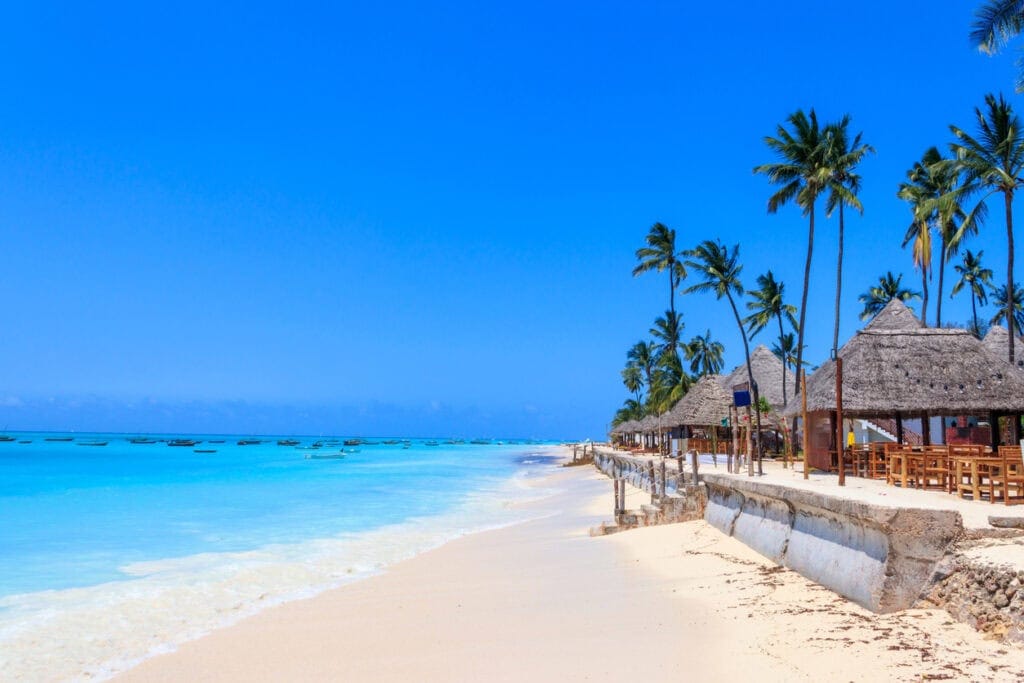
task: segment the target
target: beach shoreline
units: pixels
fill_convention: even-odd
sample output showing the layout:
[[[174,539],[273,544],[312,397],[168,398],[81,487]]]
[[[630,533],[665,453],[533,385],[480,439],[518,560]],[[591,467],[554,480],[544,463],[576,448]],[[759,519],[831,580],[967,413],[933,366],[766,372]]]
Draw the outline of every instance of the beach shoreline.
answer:
[[[535,517],[532,521],[462,537],[390,567],[379,574],[306,599],[279,605],[146,661],[117,677],[117,681],[236,680],[552,680],[676,679],[680,676],[732,681],[757,670],[762,680],[919,680],[923,677],[981,680],[1013,680],[1024,667],[1024,650],[987,639],[938,609],[876,615],[762,558],[749,548],[700,521],[646,528],[604,537],[589,537],[588,529],[611,516],[612,496],[610,482],[591,467],[555,468],[532,484],[558,493],[526,504]],[[630,488],[629,506],[637,507],[649,495]]]

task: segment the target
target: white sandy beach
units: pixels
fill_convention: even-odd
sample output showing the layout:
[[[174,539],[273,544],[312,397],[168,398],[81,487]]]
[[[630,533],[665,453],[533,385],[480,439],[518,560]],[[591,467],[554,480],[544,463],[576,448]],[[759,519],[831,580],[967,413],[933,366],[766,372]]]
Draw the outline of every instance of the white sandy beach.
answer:
[[[509,681],[736,680],[753,677],[764,681],[1018,680],[1024,669],[1024,649],[989,640],[939,610],[915,610],[879,617],[787,570],[776,567],[745,546],[701,522],[665,525],[591,539],[588,528],[611,516],[611,482],[588,467],[561,469],[537,485],[561,489],[561,494],[529,505],[551,514],[534,522],[468,536],[389,568],[386,572],[310,599],[281,605],[145,662],[119,677],[122,681]],[[647,495],[633,490],[632,508]]]

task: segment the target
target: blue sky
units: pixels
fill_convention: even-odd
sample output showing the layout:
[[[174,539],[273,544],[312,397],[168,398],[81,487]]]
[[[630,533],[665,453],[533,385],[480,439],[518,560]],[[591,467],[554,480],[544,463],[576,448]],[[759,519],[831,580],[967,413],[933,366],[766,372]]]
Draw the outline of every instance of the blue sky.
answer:
[[[862,165],[864,216],[848,219],[841,338],[859,328],[857,295],[888,269],[919,283],[901,241],[910,213],[894,194],[908,167],[931,145],[946,146],[951,122],[973,130],[973,110],[988,92],[1002,92],[1024,113],[1024,99],[1013,93],[1015,53],[984,58],[967,44],[975,2],[761,4],[723,17],[719,8],[668,3],[516,3],[497,8],[480,3],[249,3],[238,4],[110,5],[98,8],[27,3],[11,8],[0,30],[0,304],[0,428],[410,434],[567,438],[600,437],[625,394],[619,376],[626,351],[667,307],[666,283],[656,275],[632,279],[633,253],[654,220],[676,228],[682,247],[714,237],[740,243],[746,281],[771,268],[798,300],[807,224],[795,207],[767,216],[768,183],[750,169],[772,159],[762,140],[795,109],[813,107],[826,122],[847,113],[878,153]],[[808,357],[815,363],[826,357],[831,333],[836,225],[819,221],[808,313]],[[728,366],[740,363],[743,350],[726,304],[693,295],[679,299],[688,338],[709,329],[726,344]],[[982,249],[998,280],[1005,276],[1005,227],[994,218],[969,248]],[[944,302],[944,319],[966,321],[970,302],[962,297]]]

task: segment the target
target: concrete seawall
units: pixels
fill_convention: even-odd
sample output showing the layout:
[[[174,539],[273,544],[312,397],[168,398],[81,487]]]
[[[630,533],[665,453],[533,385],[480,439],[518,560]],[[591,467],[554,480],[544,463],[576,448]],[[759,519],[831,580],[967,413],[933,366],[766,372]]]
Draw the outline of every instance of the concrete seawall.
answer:
[[[726,475],[707,474],[701,477],[706,485],[708,498],[705,519],[718,529],[737,538],[778,564],[783,565],[875,612],[890,612],[910,607],[927,587],[938,562],[946,556],[955,540],[963,534],[962,518],[957,511],[886,507],[842,498],[835,496]]]

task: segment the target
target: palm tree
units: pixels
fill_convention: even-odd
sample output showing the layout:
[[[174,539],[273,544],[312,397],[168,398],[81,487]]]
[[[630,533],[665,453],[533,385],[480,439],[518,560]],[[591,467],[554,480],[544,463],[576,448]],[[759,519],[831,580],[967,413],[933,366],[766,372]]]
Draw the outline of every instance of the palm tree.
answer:
[[[794,334],[790,332],[782,335],[778,343],[773,343],[772,348],[772,353],[778,357],[783,363],[783,367],[791,367],[795,373],[798,369],[795,348],[796,350],[796,343]]]
[[[784,293],[784,283],[776,281],[771,270],[764,275],[758,276],[757,281],[759,288],[750,292],[754,301],[747,301],[746,308],[753,312],[745,318],[744,322],[748,327],[748,331],[751,339],[769,324],[773,318],[777,320],[780,342],[785,333],[783,322],[784,317],[795,329],[797,325],[795,317],[796,307],[790,304],[785,304],[783,299]],[[783,402],[785,407],[787,401],[786,380],[785,366],[782,375]]]
[[[980,329],[977,316],[976,304],[985,305],[987,301],[987,293],[986,288],[991,286],[993,270],[982,267],[981,260],[984,250],[980,250],[976,256],[968,249],[960,264],[954,266],[956,272],[960,274],[960,278],[954,285],[951,292],[951,297],[960,292],[965,285],[969,286],[971,294],[973,329],[974,333],[978,336]]]
[[[1007,326],[1012,336],[1014,327],[1019,330],[1024,329],[1024,292],[1018,283],[1014,283],[1012,301],[1007,295],[1007,288],[1003,286],[992,289],[992,298],[998,310],[989,322],[994,325],[1007,321],[1007,312],[1012,310],[1012,326],[1009,322]]]
[[[659,272],[668,271],[670,286],[670,305],[669,310],[675,313],[674,302],[674,294],[686,272],[683,264],[678,258],[675,246],[676,232],[659,222],[655,222],[651,227],[645,238],[646,246],[636,250],[636,257],[640,263],[632,270],[634,277],[653,270]]]
[[[656,345],[652,342],[646,342],[641,340],[628,350],[627,355],[627,361],[635,365],[643,371],[646,386],[650,387],[652,382],[652,375],[656,357]]]
[[[926,319],[928,300],[928,283],[931,273],[931,257],[932,253],[931,234],[931,224],[923,216],[919,205],[912,207],[915,215],[905,235],[901,246],[905,247],[912,242],[912,255],[914,268],[921,271],[923,296],[921,314],[921,323],[926,325]],[[907,188],[901,187],[901,192]]]
[[[643,375],[639,366],[629,362],[621,372],[623,383],[628,392],[634,395],[638,402],[641,397],[640,393],[644,385]]]
[[[644,411],[643,406],[639,401],[632,399],[627,399],[622,406],[616,413],[611,423],[616,426],[630,420],[638,420],[644,418]]]
[[[710,329],[705,334],[696,336],[684,347],[686,359],[690,361],[690,371],[699,377],[710,374],[716,374],[720,372],[723,366],[723,357],[724,347],[720,342],[712,340]]]
[[[795,201],[809,219],[807,251],[798,327],[798,359],[802,360],[807,302],[812,255],[815,219],[815,204],[818,197],[828,186],[830,176],[824,132],[820,129],[815,112],[812,108],[807,115],[800,109],[786,119],[793,129],[792,133],[780,124],[777,128],[777,137],[767,136],[764,140],[767,146],[780,157],[783,161],[758,166],[753,169],[755,173],[766,174],[770,183],[781,186],[768,200],[768,213],[775,213],[778,209],[791,201]]]
[[[661,356],[653,373],[652,384],[648,393],[648,406],[656,414],[664,413],[683,397],[690,386],[690,377],[685,373],[678,355],[674,353],[669,353]]]
[[[976,18],[970,33],[970,40],[981,52],[991,55],[997,53],[1011,39],[1024,30],[1024,5],[1018,0],[987,0],[975,13]],[[1017,92],[1024,92],[1024,71],[1019,73],[1016,86]],[[1018,61],[1018,67],[1024,66]]]
[[[890,270],[889,272],[879,278],[879,285],[870,287],[865,293],[860,295],[859,299],[865,306],[860,316],[860,320],[866,320],[874,316],[884,308],[891,300],[898,299],[905,302],[915,298],[920,298],[920,293],[901,287],[902,274],[895,278]]]
[[[1014,284],[1013,272],[1014,256],[1012,213],[1012,203],[1016,189],[1021,185],[1024,172],[1024,136],[1019,119],[1002,96],[997,99],[991,94],[986,96],[987,113],[979,108],[975,109],[979,133],[978,140],[956,126],[949,126],[958,141],[950,146],[963,173],[965,193],[976,190],[984,193],[977,204],[982,207],[990,195],[998,192],[1003,193],[1007,235],[1007,289],[1012,291]],[[1009,299],[1005,315],[1009,329],[1008,356],[1010,363],[1014,363],[1014,318]]]
[[[829,217],[838,206],[838,256],[836,276],[836,290],[834,310],[833,351],[838,349],[844,241],[844,207],[849,206],[863,215],[863,207],[857,195],[860,189],[860,177],[856,172],[856,167],[868,153],[873,153],[874,149],[869,145],[862,142],[862,134],[858,132],[850,142],[848,128],[852,118],[846,114],[838,123],[827,125],[825,134],[827,150],[826,163],[830,172],[828,179],[829,196],[826,202],[826,216]]]
[[[757,386],[753,379],[747,334],[733,296],[742,296],[744,292],[739,276],[742,270],[742,265],[738,263],[739,245],[734,245],[731,250],[718,241],[706,240],[693,249],[686,252],[686,265],[701,275],[703,280],[686,289],[686,293],[713,292],[719,300],[724,296],[729,300],[743,342],[749,386],[753,392],[754,405],[758,404],[759,394]],[[762,475],[760,439],[761,428],[760,413],[756,411],[757,415],[758,453],[758,473]]]
[[[984,216],[984,204],[980,210],[969,215],[964,211],[960,202],[963,191],[959,184],[959,168],[952,160],[944,159],[937,148],[931,146],[906,174],[908,180],[899,186],[897,196],[910,204],[914,216],[904,238],[903,247],[914,240],[913,250],[915,266],[923,263],[930,271],[931,259],[931,230],[941,238],[938,267],[938,293],[936,299],[936,327],[942,327],[941,309],[943,298],[945,265],[957,251],[962,240],[967,234],[976,234],[980,223]],[[922,316],[923,323],[928,300],[927,282],[925,283]]]
[[[663,317],[658,317],[655,321],[654,326],[649,331],[656,341],[656,356],[659,358],[667,354],[678,355],[678,351],[681,345],[681,336],[684,325],[679,314],[672,310],[668,310]]]

